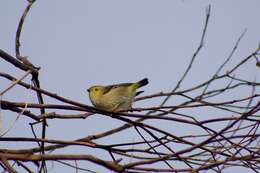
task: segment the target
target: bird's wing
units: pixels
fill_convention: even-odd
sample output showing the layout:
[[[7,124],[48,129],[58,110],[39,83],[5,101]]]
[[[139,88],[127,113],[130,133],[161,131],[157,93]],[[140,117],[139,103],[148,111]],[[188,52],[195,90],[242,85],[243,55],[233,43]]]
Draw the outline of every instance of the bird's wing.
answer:
[[[129,86],[133,84],[131,83],[123,83],[114,85],[105,86],[103,90],[103,95],[108,93],[113,89],[123,86]]]

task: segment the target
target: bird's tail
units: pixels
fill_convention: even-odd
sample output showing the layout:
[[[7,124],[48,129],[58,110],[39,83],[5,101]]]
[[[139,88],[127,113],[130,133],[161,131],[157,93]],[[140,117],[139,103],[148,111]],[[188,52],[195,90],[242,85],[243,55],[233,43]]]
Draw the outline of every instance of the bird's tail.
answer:
[[[135,83],[135,89],[137,89],[146,85],[149,83],[148,80],[148,78],[145,78]]]

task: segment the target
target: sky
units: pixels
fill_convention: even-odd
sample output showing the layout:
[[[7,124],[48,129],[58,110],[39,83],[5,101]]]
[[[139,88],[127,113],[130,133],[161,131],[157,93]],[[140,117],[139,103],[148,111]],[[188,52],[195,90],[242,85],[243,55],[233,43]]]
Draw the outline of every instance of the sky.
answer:
[[[86,90],[92,85],[101,84],[105,85],[124,82],[135,82],[145,77],[149,78],[149,85],[144,88],[146,95],[163,91],[170,91],[176,84],[185,70],[192,56],[199,44],[205,20],[206,8],[211,3],[211,14],[203,48],[194,64],[193,69],[182,85],[181,89],[186,89],[210,78],[231,52],[238,38],[246,28],[246,33],[238,47],[231,62],[227,67],[231,67],[256,49],[260,41],[260,21],[259,0],[246,1],[242,0],[195,0],[133,0],[129,1],[115,0],[100,0],[96,1],[84,0],[71,1],[57,0],[37,0],[34,4],[25,21],[21,37],[21,54],[29,57],[30,61],[37,66],[41,66],[40,79],[42,88],[76,101],[91,105]],[[51,122],[47,132],[49,138],[72,140],[118,126],[121,122],[97,116],[86,120],[55,120]],[[0,0],[0,48],[12,55],[15,55],[15,33],[21,15],[27,4],[26,0],[15,1]],[[16,86],[14,89],[4,95],[2,99],[23,102],[35,102],[35,96],[29,91]],[[25,129],[24,125],[29,120],[25,118],[20,118],[7,136],[26,136],[31,135],[30,129]],[[259,81],[259,68],[244,68],[239,77],[246,79]],[[0,59],[0,71],[9,73],[20,78],[24,73]],[[15,115],[2,116],[2,130],[8,129],[16,119]],[[136,102],[135,107],[158,105],[162,99],[156,99],[148,102]],[[10,84],[7,80],[0,79],[0,91]],[[58,103],[54,100],[44,97],[46,103]],[[56,166],[53,172],[62,171],[62,167]],[[177,99],[173,98],[169,104],[178,103]],[[180,133],[177,124],[174,128],[177,134]],[[249,91],[241,91],[241,96]],[[7,144],[15,148],[16,144]],[[30,77],[24,81],[30,82]],[[62,133],[63,129],[70,129]]]

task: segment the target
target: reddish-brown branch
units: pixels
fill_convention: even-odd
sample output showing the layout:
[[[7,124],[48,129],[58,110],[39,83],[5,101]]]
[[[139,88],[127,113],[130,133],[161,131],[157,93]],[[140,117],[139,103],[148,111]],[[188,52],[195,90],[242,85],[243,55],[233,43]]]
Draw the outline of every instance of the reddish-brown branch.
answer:
[[[61,155],[55,154],[50,155],[50,154],[39,155],[29,154],[31,155],[25,154],[12,154],[0,153],[0,157],[4,157],[7,160],[17,160],[26,162],[31,161],[46,161],[53,160],[51,161],[60,160],[82,160],[89,161],[96,164],[103,166],[108,169],[113,170],[119,172],[122,170],[122,166],[119,164],[112,161],[108,161],[102,160],[98,158],[91,155],[65,155],[59,154]]]

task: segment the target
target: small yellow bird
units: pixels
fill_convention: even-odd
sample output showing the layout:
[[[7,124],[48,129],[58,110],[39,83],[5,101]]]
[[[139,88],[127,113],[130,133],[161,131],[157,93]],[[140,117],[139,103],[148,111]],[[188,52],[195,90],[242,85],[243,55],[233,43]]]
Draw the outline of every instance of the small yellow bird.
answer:
[[[107,111],[116,112],[121,111],[128,110],[132,108],[132,104],[134,100],[135,96],[136,96],[143,92],[144,91],[141,91],[137,92],[137,89],[148,84],[148,80],[149,79],[145,78],[135,83],[123,83],[114,85],[104,86],[99,85],[93,86],[86,90],[89,92],[89,97],[92,103],[96,108]]]

